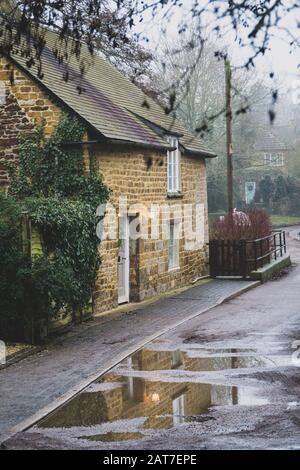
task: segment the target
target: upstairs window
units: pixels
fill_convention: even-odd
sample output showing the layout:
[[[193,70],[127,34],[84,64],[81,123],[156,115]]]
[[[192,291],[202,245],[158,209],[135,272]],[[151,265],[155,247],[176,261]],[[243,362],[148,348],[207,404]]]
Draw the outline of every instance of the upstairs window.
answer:
[[[167,157],[167,191],[170,193],[178,193],[180,190],[180,156],[178,139],[170,136],[168,139],[170,146],[176,149],[168,152]]]
[[[181,366],[182,364],[181,351],[179,350],[173,350],[171,354],[171,367],[173,368],[177,368]]]
[[[270,166],[283,166],[284,164],[284,160],[283,153],[265,153],[264,157],[264,161],[265,165]]]

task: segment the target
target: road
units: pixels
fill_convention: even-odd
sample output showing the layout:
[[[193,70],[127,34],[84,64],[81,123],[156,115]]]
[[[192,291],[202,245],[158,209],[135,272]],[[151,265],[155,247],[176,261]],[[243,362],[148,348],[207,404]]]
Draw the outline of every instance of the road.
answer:
[[[147,449],[300,449],[300,355],[295,347],[300,340],[300,242],[289,237],[288,242],[293,264],[281,277],[254,289],[178,326],[146,346],[143,350],[115,368],[103,379],[67,405],[41,426],[36,426],[11,438],[6,444],[6,448],[22,449],[28,448]],[[98,418],[95,414],[100,402],[107,408],[104,415]],[[124,383],[132,395],[130,399],[125,397]],[[120,381],[123,391],[120,395]]]

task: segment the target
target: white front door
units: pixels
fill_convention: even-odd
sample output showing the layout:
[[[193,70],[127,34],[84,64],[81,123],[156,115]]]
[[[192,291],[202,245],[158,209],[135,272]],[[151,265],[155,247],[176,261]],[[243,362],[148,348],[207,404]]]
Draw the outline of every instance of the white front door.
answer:
[[[185,394],[182,394],[176,398],[172,401],[173,421],[173,425],[177,425],[182,423],[184,422],[185,410]]]
[[[129,221],[127,216],[123,216],[119,218],[120,229],[119,231],[120,241],[118,257],[118,303],[124,303],[129,302]]]

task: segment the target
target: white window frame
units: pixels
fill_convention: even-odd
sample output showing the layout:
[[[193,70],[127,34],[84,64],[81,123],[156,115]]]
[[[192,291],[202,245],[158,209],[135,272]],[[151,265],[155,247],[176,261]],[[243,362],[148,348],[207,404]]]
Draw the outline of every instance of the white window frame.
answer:
[[[264,156],[264,163],[266,166],[270,166],[270,162],[271,154],[267,153],[265,153]]]
[[[168,270],[170,271],[175,270],[179,268],[179,237],[180,223],[175,220],[171,220],[170,222],[169,231],[169,236],[168,259]]]
[[[185,394],[183,394],[179,396],[172,400],[172,405],[173,425],[175,426],[184,422],[185,418]]]
[[[282,152],[277,152],[279,153],[265,153],[264,156],[264,162],[266,166],[277,166],[279,167],[284,166],[284,156]]]
[[[179,193],[181,189],[180,158],[179,142],[177,138],[173,136],[169,136],[168,141],[171,147],[176,147],[176,149],[171,151],[167,151],[167,189],[168,193]]]
[[[174,368],[180,367],[182,365],[181,350],[173,350],[171,353],[171,367]]]

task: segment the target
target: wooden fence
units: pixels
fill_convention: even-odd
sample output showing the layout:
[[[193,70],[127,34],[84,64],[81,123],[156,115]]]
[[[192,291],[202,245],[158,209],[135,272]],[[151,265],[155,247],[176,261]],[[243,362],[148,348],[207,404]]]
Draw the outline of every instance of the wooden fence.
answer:
[[[211,240],[209,243],[210,277],[224,276],[229,277],[231,276],[248,277],[251,271],[260,268],[274,260],[283,256],[286,252],[286,239],[285,232],[280,230],[276,230],[269,236],[253,240]]]

